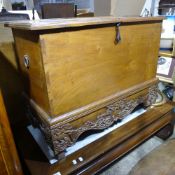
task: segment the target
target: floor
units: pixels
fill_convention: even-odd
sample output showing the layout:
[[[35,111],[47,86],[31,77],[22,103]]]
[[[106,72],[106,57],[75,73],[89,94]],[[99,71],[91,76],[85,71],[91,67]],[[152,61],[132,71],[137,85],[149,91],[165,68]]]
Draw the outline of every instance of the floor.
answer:
[[[116,163],[109,167],[107,169],[100,173],[100,175],[129,175],[129,173],[134,166],[146,155],[152,151],[154,149],[165,142],[165,141],[162,140],[155,136],[148,140],[131,152],[125,156],[120,160]],[[173,134],[173,135],[168,139],[175,138],[175,130]]]

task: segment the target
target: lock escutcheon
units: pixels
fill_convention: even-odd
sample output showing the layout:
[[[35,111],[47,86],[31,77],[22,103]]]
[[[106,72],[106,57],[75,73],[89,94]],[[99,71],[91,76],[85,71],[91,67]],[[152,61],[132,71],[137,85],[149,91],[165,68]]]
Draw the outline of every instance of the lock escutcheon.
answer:
[[[24,65],[28,70],[30,66],[30,59],[28,55],[24,55],[23,60],[24,58]]]

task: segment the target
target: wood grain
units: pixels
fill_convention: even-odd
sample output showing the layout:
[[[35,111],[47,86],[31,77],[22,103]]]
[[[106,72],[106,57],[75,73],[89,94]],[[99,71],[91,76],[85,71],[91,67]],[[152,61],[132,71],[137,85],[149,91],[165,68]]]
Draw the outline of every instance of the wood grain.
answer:
[[[131,121],[103,137],[88,145],[82,148],[71,155],[68,156],[64,159],[50,166],[49,163],[41,160],[38,162],[33,159],[31,154],[31,159],[26,159],[30,171],[35,174],[43,172],[43,169],[45,169],[45,174],[50,175],[59,172],[62,174],[94,174],[98,172],[102,169],[108,166],[108,165],[127,153],[127,152],[131,150],[144,141],[161,129],[169,123],[171,123],[174,118],[174,113],[172,112],[173,104],[166,103],[165,105],[159,107],[155,107]],[[72,165],[72,160],[78,160],[78,157],[83,157],[84,161],[80,162],[76,165]],[[39,149],[35,149],[33,152],[41,153]],[[88,151],[92,149],[94,151]]]
[[[25,90],[34,101],[41,107],[46,111],[49,113],[49,103],[47,94],[47,90],[46,86],[45,77],[43,69],[42,59],[40,50],[40,46],[38,40],[38,36],[39,37],[36,33],[30,32],[27,33],[23,31],[13,30],[14,37],[16,45],[15,44],[19,63],[20,67],[20,72],[24,83],[25,89]],[[25,66],[24,63],[24,55],[29,55],[30,67],[28,70]]]
[[[1,170],[0,174],[5,175],[21,175],[23,174],[22,171],[17,153],[15,146],[14,139],[13,141],[13,136],[11,131],[9,122],[7,116],[2,97],[1,90],[0,92],[0,168]]]
[[[35,113],[40,120],[47,125],[53,125],[57,123],[63,124],[65,123],[72,122],[72,121],[80,119],[80,118],[92,113],[113,103],[122,99],[135,97],[133,96],[140,94],[145,94],[145,92],[148,92],[149,87],[156,85],[158,82],[158,78],[157,80],[156,78],[151,80],[140,84],[119,92],[101,100],[95,102],[72,111],[59,116],[55,116],[54,118],[46,113],[38,104],[27,96],[27,94],[24,94],[24,98],[28,101],[29,106],[35,111]]]
[[[21,91],[23,91],[23,85],[18,70],[18,66],[17,59],[15,53],[14,41],[11,29],[5,28],[2,25],[4,24],[0,24],[0,86],[4,97],[4,101],[10,122],[11,122],[12,125],[20,124],[19,123],[24,120],[24,111],[20,109],[21,105]]]
[[[120,158],[133,149],[138,146],[146,140],[155,134],[155,133],[161,131],[159,130],[164,130],[164,127],[172,120],[173,116],[174,115],[170,112],[159,118],[161,119],[149,125],[145,128],[131,137],[131,138],[127,140],[123,143],[117,147],[115,147],[107,153],[102,157],[98,159],[98,163],[93,163],[86,167],[85,172],[83,168],[80,170],[73,173],[75,175],[79,172],[79,175],[88,175],[92,173],[95,174],[99,172],[108,166],[112,163],[113,163],[118,159]]]
[[[116,150],[115,153],[117,157],[122,155],[123,151],[123,145],[126,150],[127,150],[131,149],[130,144],[124,143],[123,142],[127,141],[127,139],[131,141],[131,142],[136,141],[134,144],[135,146],[138,141],[138,143],[144,140],[144,139],[165,126],[171,121],[174,115],[171,112],[172,106],[167,104],[163,106],[151,109],[146,113],[135,119],[111,133],[93,143],[90,144],[66,158],[66,165],[63,159],[59,164],[55,164],[52,168],[52,173],[58,171],[58,169],[61,173],[66,174],[68,174],[76,169],[79,169],[93,160],[102,154],[106,153],[106,157],[110,158],[103,163],[105,164],[101,164],[97,162],[93,164],[94,167],[99,166],[97,169],[101,169],[99,167],[104,167],[107,165],[107,161],[112,160],[114,160],[114,152],[110,154],[107,152],[111,149],[109,148],[114,148],[114,145],[116,145],[116,149],[120,149],[121,150]],[[71,161],[79,157],[83,157],[85,161],[79,163],[75,166],[74,167]],[[153,128],[152,129],[151,133],[149,129],[143,129],[147,127],[145,126]],[[163,117],[168,113],[169,111],[168,117]],[[139,131],[138,136],[134,135]],[[139,133],[143,130],[143,135]],[[88,149],[92,150],[93,147],[93,151],[89,152]],[[105,161],[105,157],[104,160],[102,157],[102,162]],[[93,167],[89,166],[89,170]],[[85,174],[89,174],[88,170]],[[158,128],[157,126],[155,127],[154,125],[158,125]],[[134,139],[131,139],[133,135]],[[67,168],[69,165],[70,169]],[[85,171],[82,171],[82,175],[83,173]]]
[[[156,75],[156,71],[159,47],[162,18],[123,18],[116,21],[116,18],[110,18],[106,17],[102,18],[88,18],[88,20],[74,19],[61,20],[59,24],[52,25],[60,20],[50,21],[31,22],[27,23],[41,26],[40,30],[33,30],[13,28],[13,31],[22,74],[24,79],[28,99],[32,105],[27,105],[29,115],[34,119],[34,123],[43,130],[48,142],[54,150],[55,155],[59,154],[74,143],[83,132],[93,129],[99,129],[109,127],[114,121],[114,117],[126,112],[129,114],[139,103],[148,104],[146,107],[154,103],[157,90],[155,86],[157,82]],[[24,60],[25,54],[29,59],[29,65],[25,67]],[[113,105],[113,113],[109,113],[108,105]],[[51,26],[45,30],[41,30],[46,23]],[[119,34],[121,39],[118,43],[115,42]],[[121,22],[120,27],[116,26],[116,22]],[[120,106],[120,100],[124,100],[122,104]],[[122,107],[123,104],[128,107]]]
[[[161,26],[161,18],[135,18],[123,19],[127,23],[121,24],[120,28],[121,38],[121,42],[117,45],[114,43],[116,35],[116,28],[115,24],[109,24],[105,26],[99,26],[97,21],[103,21],[102,18],[88,19],[93,21],[98,24],[88,27],[65,30],[61,29],[50,31],[46,30],[36,31],[32,31],[13,29],[17,52],[22,74],[24,78],[26,89],[28,96],[42,108],[50,117],[55,118],[62,115],[108,97],[116,93],[145,82],[155,78],[156,73],[156,69],[160,38]],[[28,54],[30,61],[30,66],[28,70],[24,65],[24,55]],[[68,21],[80,21],[77,19],[68,19]],[[136,23],[137,20],[143,21],[138,23]],[[109,22],[108,18],[104,18],[104,22],[106,19]],[[40,23],[35,22],[39,25]]]
[[[146,24],[141,24],[125,25],[120,27],[121,38],[121,42],[117,45],[114,44],[115,36],[116,34],[115,27],[109,27],[71,31],[48,34],[44,34],[40,36],[43,61],[45,71],[51,114],[54,116],[63,114],[104,98],[118,92],[151,79],[155,77],[156,71],[160,38],[161,24],[159,23],[148,23]]]
[[[94,25],[101,24],[118,23],[122,22],[123,23],[143,22],[143,21],[147,22],[150,21],[154,22],[159,21],[161,21],[165,18],[163,17],[124,17],[120,18],[112,17],[93,17],[89,18],[89,17],[87,18],[79,18],[61,19],[49,19],[30,21],[23,21],[7,22],[6,21],[5,26],[18,29],[31,30],[43,30],[48,29],[65,28],[69,27],[67,28]]]

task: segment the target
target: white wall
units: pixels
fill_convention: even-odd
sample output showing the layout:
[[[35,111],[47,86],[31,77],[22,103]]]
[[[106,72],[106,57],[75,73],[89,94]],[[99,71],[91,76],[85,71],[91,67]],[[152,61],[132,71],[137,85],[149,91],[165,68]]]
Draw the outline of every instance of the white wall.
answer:
[[[94,0],[94,15],[97,16],[110,16],[111,6],[111,0]]]
[[[142,16],[144,16],[145,9],[146,9],[154,16],[158,16],[158,9],[160,0],[146,0],[146,1],[142,10],[141,15]]]
[[[140,15],[142,10],[145,3],[145,0],[111,0],[111,15],[114,16],[120,17],[125,16],[138,16]]]
[[[0,1],[0,11],[2,9],[3,5],[3,1],[1,0]]]
[[[90,8],[90,0],[75,0],[75,4],[77,4],[78,8],[84,8],[82,9],[86,8]]]
[[[160,0],[155,0],[154,10],[154,14],[152,15],[157,16],[160,15],[158,13],[158,9]]]
[[[92,12],[94,12],[94,1],[96,0],[75,0],[75,2],[78,6],[78,8],[83,9],[88,9]],[[105,0],[107,1],[109,0]]]
[[[126,16],[138,16],[140,15],[146,0],[94,0],[94,10],[95,16],[115,16],[119,17]]]
[[[1,11],[2,7],[4,7],[8,10],[11,10],[11,1],[9,0],[0,0],[0,9]]]
[[[90,0],[90,11],[93,12],[94,12],[94,0]]]
[[[141,14],[141,16],[144,16],[145,14],[145,10],[146,10],[150,11],[148,12],[151,13],[152,1],[155,1],[153,0],[146,0],[146,1],[143,7]]]

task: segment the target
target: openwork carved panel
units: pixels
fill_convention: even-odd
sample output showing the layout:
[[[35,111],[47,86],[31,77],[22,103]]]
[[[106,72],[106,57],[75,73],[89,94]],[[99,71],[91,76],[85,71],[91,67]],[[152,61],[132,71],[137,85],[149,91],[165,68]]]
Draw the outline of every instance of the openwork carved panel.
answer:
[[[67,147],[69,147],[75,143],[81,134],[82,134],[87,131],[92,130],[102,130],[107,128],[119,120],[121,120],[126,116],[132,112],[138,105],[142,103],[145,107],[149,106],[155,102],[157,97],[157,86],[155,85],[151,87],[150,87],[147,94],[139,96],[133,99],[129,99],[125,98],[126,99],[121,99],[107,106],[106,107],[106,112],[97,116],[95,120],[85,122],[84,124],[77,128],[74,127],[69,123],[63,125],[59,125],[59,123],[50,127],[42,125],[40,126],[44,133],[48,142],[54,150],[55,154],[59,154],[59,153],[64,151]]]
[[[158,95],[157,91],[158,93],[158,89],[157,85],[155,85],[151,87],[150,86],[149,91],[145,105],[148,106],[150,106],[155,103]]]

